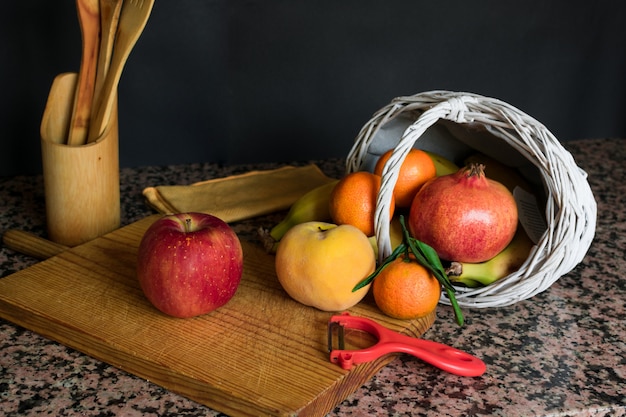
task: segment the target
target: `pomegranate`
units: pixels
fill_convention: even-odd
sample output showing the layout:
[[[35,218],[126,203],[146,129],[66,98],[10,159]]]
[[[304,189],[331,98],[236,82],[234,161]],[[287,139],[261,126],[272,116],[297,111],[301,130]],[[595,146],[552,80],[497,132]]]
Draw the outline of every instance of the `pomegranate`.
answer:
[[[484,173],[484,164],[472,164],[453,174],[437,177],[426,183],[416,195],[410,208],[408,227],[413,237],[431,246],[443,260],[476,263],[489,260],[504,249],[512,239],[516,231],[518,220],[517,205],[511,192],[499,182],[487,178]]]

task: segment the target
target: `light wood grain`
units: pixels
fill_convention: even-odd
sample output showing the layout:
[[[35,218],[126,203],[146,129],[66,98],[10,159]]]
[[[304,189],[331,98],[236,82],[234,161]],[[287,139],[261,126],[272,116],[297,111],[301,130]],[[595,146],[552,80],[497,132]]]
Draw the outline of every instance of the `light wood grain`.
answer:
[[[55,256],[68,249],[69,247],[50,241],[32,233],[20,230],[11,229],[4,232],[2,237],[2,241],[5,246],[20,253],[42,260]]]
[[[53,143],[62,144],[66,143],[72,111],[73,101],[77,80],[77,74],[68,72],[57,75],[54,79],[52,83],[42,118],[40,129],[40,136]]]
[[[100,23],[99,4],[98,0],[77,0],[76,3],[81,31],[83,47],[79,74],[68,137],[67,144],[73,146],[79,146],[86,143],[90,123],[95,86],[100,40]]]
[[[113,108],[116,103],[118,86],[124,67],[132,49],[138,40],[146,25],[154,4],[154,0],[128,0],[123,2],[119,18],[116,36],[113,47],[111,59],[107,73],[95,105],[88,136],[88,142],[92,142],[103,135],[113,115]]]
[[[147,301],[140,289],[135,276],[137,248],[145,230],[159,216],[152,216],[87,243],[0,280],[0,315],[4,318],[222,412],[234,416],[255,416],[324,415],[358,388],[394,357],[389,355],[375,362],[359,365],[348,372],[329,362],[327,350],[327,322],[332,314],[304,306],[290,299],[282,289],[274,273],[273,256],[254,244],[244,241],[244,275],[238,291],[230,302],[212,313],[192,319],[177,319],[163,315]],[[433,324],[435,315],[413,321],[399,321],[382,316],[371,299],[367,299],[349,311],[353,314],[370,317],[389,327],[418,337]]]
[[[114,104],[111,122],[98,140],[83,146],[69,146],[64,143],[64,132],[68,130],[69,114],[78,76],[74,73],[65,73],[56,77],[51,88],[41,124],[41,147],[48,233],[51,240],[67,246],[75,246],[100,236],[119,227],[121,211],[120,204],[118,121],[117,100]]]
[[[109,69],[120,14],[122,5],[122,0],[99,0],[100,12],[100,47],[98,57],[96,74],[95,89],[93,100],[93,106],[95,107],[99,101],[107,74]]]

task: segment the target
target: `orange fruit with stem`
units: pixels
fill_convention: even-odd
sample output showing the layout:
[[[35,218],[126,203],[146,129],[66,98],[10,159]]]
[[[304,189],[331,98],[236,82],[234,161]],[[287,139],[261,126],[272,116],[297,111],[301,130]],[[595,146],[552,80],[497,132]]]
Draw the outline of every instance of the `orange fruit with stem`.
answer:
[[[429,180],[436,176],[436,167],[431,157],[424,151],[412,147],[399,168],[398,178],[393,191],[396,206],[402,208],[406,208],[410,207],[414,197],[422,186]],[[392,148],[381,155],[376,164],[373,172],[382,177],[383,168],[393,152]]]
[[[341,179],[336,185],[330,195],[329,207],[329,211],[332,221],[336,224],[350,224],[356,227],[368,236],[373,236],[375,232],[374,224],[377,196],[381,186],[381,177],[370,172],[364,171],[357,171],[348,174]],[[392,218],[395,208],[394,198],[392,197],[390,208],[390,219]]]
[[[436,308],[441,296],[441,285],[431,272],[411,257],[408,259],[404,256],[399,256],[380,271],[372,283],[372,292],[376,304],[382,312],[391,317],[401,319],[413,319],[423,317],[433,312]]]

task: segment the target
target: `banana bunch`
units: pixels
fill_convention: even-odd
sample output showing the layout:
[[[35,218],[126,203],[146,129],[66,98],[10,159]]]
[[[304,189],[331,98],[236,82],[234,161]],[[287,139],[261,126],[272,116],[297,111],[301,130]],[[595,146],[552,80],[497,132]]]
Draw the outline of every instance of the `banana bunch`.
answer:
[[[470,263],[452,262],[447,271],[451,282],[462,284],[468,287],[473,288],[488,285],[518,270],[527,258],[534,245],[522,226],[518,225],[517,233],[506,248],[492,259],[481,263]],[[481,153],[475,153],[466,158],[463,162],[467,165],[471,163],[480,163],[485,165],[485,173],[488,178],[500,182],[512,192],[516,186],[529,192],[533,191],[529,182],[514,169],[500,162]]]
[[[330,221],[329,204],[330,196],[332,191],[339,180],[335,180],[310,190],[298,199],[290,208],[284,219],[268,231],[260,231],[266,250],[271,253],[275,253],[278,243],[285,233],[294,226],[309,221]]]

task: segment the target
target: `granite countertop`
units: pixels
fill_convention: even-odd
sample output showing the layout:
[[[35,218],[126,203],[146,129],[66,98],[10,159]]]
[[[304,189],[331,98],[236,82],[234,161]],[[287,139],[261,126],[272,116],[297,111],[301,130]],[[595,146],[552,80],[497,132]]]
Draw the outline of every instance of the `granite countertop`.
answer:
[[[439,306],[435,325],[422,337],[452,345],[471,352],[486,362],[489,370],[480,378],[465,378],[445,373],[410,356],[401,356],[376,374],[372,379],[333,410],[331,416],[360,416],[373,415],[473,416],[484,415],[517,416],[537,415],[582,416],[626,415],[626,279],[623,275],[626,271],[626,139],[599,139],[568,142],[564,145],[589,175],[588,179],[598,203],[597,234],[583,262],[541,294],[508,307],[464,310],[467,324],[460,329],[455,323],[451,307]],[[0,414],[7,416],[215,416],[221,414],[134,376],[0,319]],[[154,213],[145,203],[141,192],[146,186],[189,183],[259,169],[276,168],[276,164],[225,167],[213,164],[193,164],[183,166],[145,167],[121,170],[122,224],[128,224]],[[46,235],[42,176],[0,177],[0,232],[14,228]],[[0,251],[0,272],[3,277],[34,264],[37,260],[2,247]],[[259,224],[272,225],[280,216],[275,214],[233,225],[245,238],[254,239]],[[315,162],[329,175],[339,176],[343,171],[343,160],[290,162],[293,166]]]

